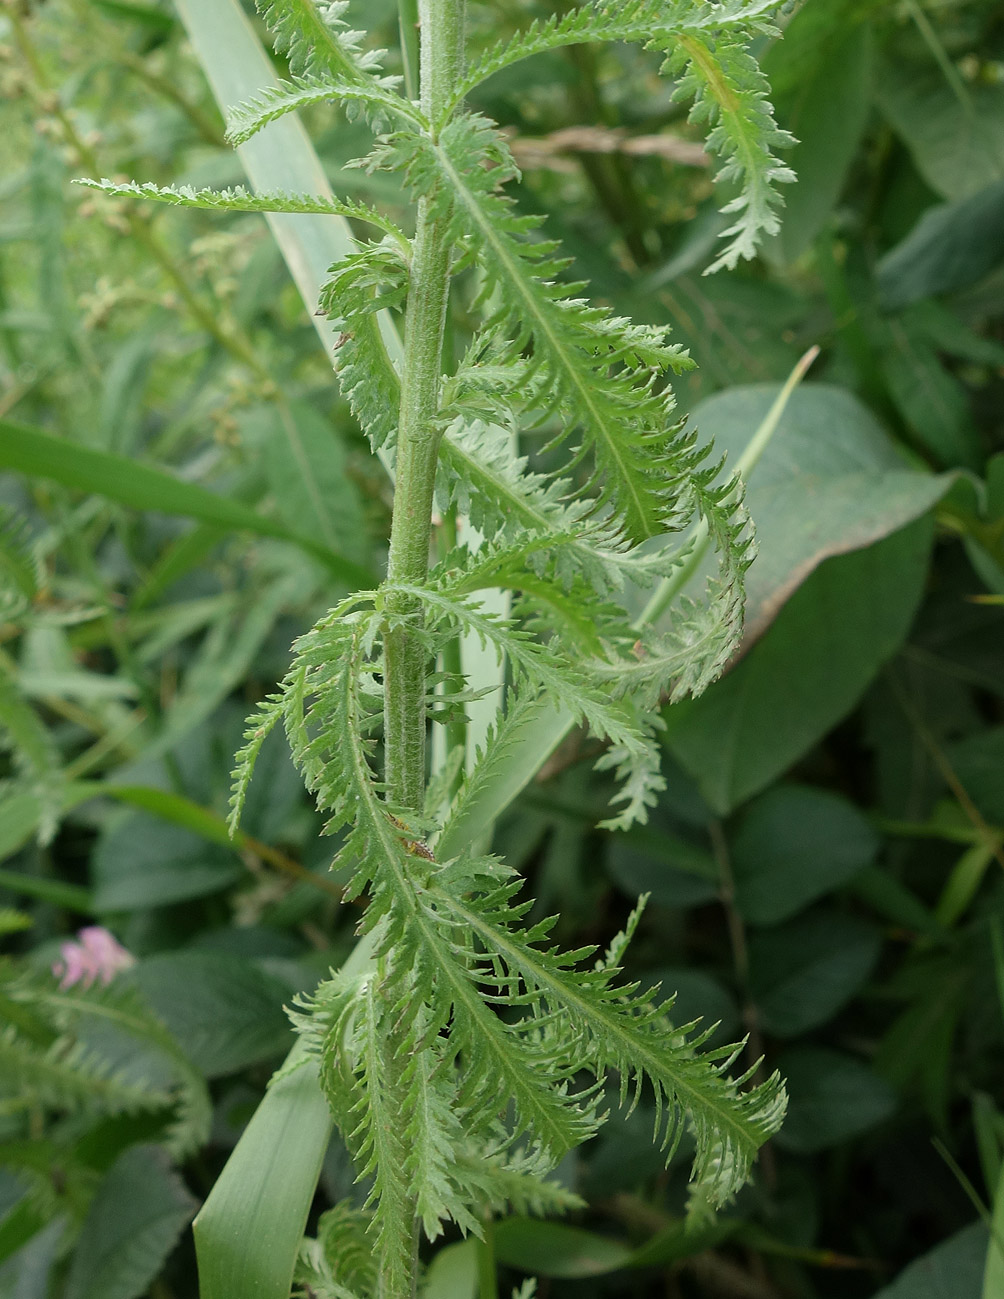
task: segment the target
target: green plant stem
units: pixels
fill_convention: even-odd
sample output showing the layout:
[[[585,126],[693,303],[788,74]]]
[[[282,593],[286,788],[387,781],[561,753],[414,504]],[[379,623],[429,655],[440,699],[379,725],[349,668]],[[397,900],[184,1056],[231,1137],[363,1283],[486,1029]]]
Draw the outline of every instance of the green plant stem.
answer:
[[[451,253],[445,222],[434,217],[426,200],[419,201],[406,312],[405,343],[395,465],[395,488],[388,566],[388,581],[421,584],[428,574],[437,455],[442,430],[437,424],[444,334],[450,284]],[[422,607],[414,598],[391,594],[385,604],[384,660],[385,777],[390,800],[401,809],[420,811],[425,803],[427,651],[421,635]],[[430,121],[436,121],[460,76],[463,53],[463,0],[419,0],[420,62],[420,105]],[[410,1283],[401,1291],[385,1266],[381,1266],[377,1289],[378,1299],[412,1299],[417,1290],[419,1229],[414,1211],[404,1244],[412,1260]],[[389,1081],[403,1119],[405,1109],[402,1048],[403,1028],[390,1033],[383,1048]]]
[[[491,1218],[484,1218],[483,1223],[484,1236],[477,1244],[478,1294],[480,1299],[499,1299],[494,1243],[494,1226]]]
[[[405,346],[397,443],[395,492],[388,565],[388,581],[421,584],[428,573],[435,472],[441,431],[436,423],[441,375],[441,360],[450,278],[450,253],[444,222],[433,217],[425,200],[419,202],[407,308]],[[427,655],[417,630],[422,608],[415,598],[391,595],[386,602],[388,621],[384,642],[385,736],[386,781],[391,799],[403,809],[420,810],[424,802],[426,729],[425,706]],[[459,77],[463,48],[463,0],[419,0],[421,105],[429,120],[437,119]]]

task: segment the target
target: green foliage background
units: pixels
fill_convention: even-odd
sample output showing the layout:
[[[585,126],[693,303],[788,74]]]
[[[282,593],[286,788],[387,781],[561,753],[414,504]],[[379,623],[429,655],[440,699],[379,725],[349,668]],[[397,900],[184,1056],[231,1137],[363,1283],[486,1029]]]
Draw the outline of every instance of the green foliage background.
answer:
[[[999,1299],[1004,1272],[985,1227],[990,1214],[1004,1233],[1004,21],[992,0],[808,0],[787,17],[784,41],[762,51],[780,120],[798,142],[782,228],[757,261],[705,279],[724,220],[706,158],[657,75],[658,55],[584,46],[542,55],[503,73],[476,94],[475,106],[510,127],[526,210],[547,213],[597,299],[645,324],[670,322],[699,367],[676,380],[682,408],[734,463],[796,361],[814,343],[823,349],[751,478],[760,554],[751,572],[745,650],[726,676],[699,699],[667,707],[664,772],[669,786],[648,826],[615,836],[592,828],[607,793],[581,740],[570,739],[498,827],[496,846],[529,877],[539,916],[560,911],[559,936],[571,944],[609,941],[642,891],[653,895],[632,950],[631,973],[679,990],[680,1019],[720,1020],[721,1041],[749,1033],[748,1057],[781,1069],[792,1097],[782,1132],[762,1155],[756,1181],[720,1219],[684,1226],[686,1149],[667,1175],[650,1149],[651,1114],[615,1119],[561,1171],[589,1206],[563,1222],[511,1218],[494,1224],[494,1255],[516,1285],[528,1271],[554,1294]],[[0,13],[4,89],[0,217],[0,1293],[21,1299],[195,1293],[192,1253],[184,1232],[291,1039],[282,1006],[309,990],[350,951],[355,915],[340,905],[330,846],[276,735],[249,790],[242,832],[231,842],[223,823],[244,715],[276,684],[290,644],[329,605],[382,567],[388,487],[331,380],[330,364],[261,217],[152,211],[68,186],[84,173],[196,186],[241,184],[237,158],[174,9],[129,0],[53,0]],[[139,960],[106,991],[59,993],[49,971],[59,944],[85,923],[105,923]],[[395,205],[397,180],[339,167],[364,149],[367,129],[312,106],[305,115],[339,192]],[[323,1252],[345,1224],[317,1214],[358,1194],[342,1149],[329,1149],[311,1222]],[[429,1262],[429,1294],[475,1293],[474,1250],[448,1243]],[[473,5],[473,38],[485,40],[554,10],[525,3]],[[374,0],[362,17],[396,44],[396,7]]]

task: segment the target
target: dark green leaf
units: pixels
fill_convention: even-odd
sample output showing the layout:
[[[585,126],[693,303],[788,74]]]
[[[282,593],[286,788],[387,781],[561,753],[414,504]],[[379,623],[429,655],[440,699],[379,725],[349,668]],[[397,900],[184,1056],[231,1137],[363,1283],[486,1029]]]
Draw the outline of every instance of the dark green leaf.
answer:
[[[289,997],[289,988],[246,960],[218,952],[180,951],[147,958],[138,965],[133,976],[150,1006],[161,1018],[195,1067],[210,1079],[280,1056],[290,1048],[290,1026],[282,1005]]]
[[[1004,150],[1000,144],[1004,127],[1004,87],[998,84],[969,84],[962,99],[944,79],[942,72],[929,58],[921,72],[916,65],[884,58],[876,76],[877,101],[891,125],[904,141],[921,176],[936,192],[951,201],[971,195],[1004,178]]]
[[[797,1048],[783,1054],[776,1062],[789,1086],[789,1108],[783,1129],[777,1138],[778,1144],[801,1153],[810,1153],[846,1142],[883,1122],[894,1110],[896,1102],[892,1089],[864,1064],[844,1053],[822,1048]]]
[[[243,1134],[194,1224],[201,1299],[288,1299],[296,1257],[332,1127],[331,1113],[320,1089],[316,1063],[304,1060],[299,1045],[287,1060],[287,1066],[298,1057],[301,1065],[273,1082]]]
[[[914,439],[937,465],[946,466],[958,464],[975,469],[979,467],[982,454],[973,422],[969,395],[961,383],[942,365],[937,352],[916,328],[912,317],[893,318],[885,322],[880,334],[880,366],[890,396]]]
[[[697,906],[716,897],[720,886],[718,869],[709,850],[659,826],[660,812],[656,809],[649,824],[632,828],[629,833],[612,837],[608,847],[608,872],[616,884],[632,899],[648,892],[654,903],[674,907]]]
[[[478,1299],[478,1242],[473,1238],[445,1246],[436,1253],[425,1274],[425,1282],[422,1292],[425,1299]]]
[[[135,1146],[120,1156],[99,1188],[89,1209],[72,1262],[65,1292],[66,1299],[134,1299],[145,1292],[196,1210],[196,1201],[169,1165],[165,1153],[155,1146]]]
[[[936,477],[911,467],[867,407],[848,391],[821,384],[807,384],[793,392],[770,443],[749,478],[745,500],[756,523],[758,554],[746,577],[747,609],[744,647],[763,632],[800,584],[827,558],[863,548],[897,530],[928,510],[951,487],[951,476]],[[713,438],[717,454],[725,453],[733,466],[780,391],[776,385],[751,385],[727,389],[696,406],[691,417],[704,435]]]
[[[983,1270],[988,1244],[988,1233],[983,1223],[977,1222],[959,1231],[913,1262],[888,1286],[879,1291],[874,1299],[979,1299],[983,1293]],[[997,1299],[987,1294],[983,1299]]]
[[[922,520],[867,549],[825,562],[790,600],[768,633],[736,667],[698,699],[678,702],[666,711],[666,742],[674,756],[696,779],[709,805],[724,813],[762,789],[804,754],[855,705],[880,667],[903,642],[923,589],[932,535],[931,520]]]
[[[550,1277],[579,1278],[601,1275],[624,1266],[632,1252],[627,1245],[589,1231],[559,1223],[513,1217],[500,1222],[495,1229],[494,1243],[496,1256],[500,1262],[524,1271]]]
[[[785,260],[790,263],[806,250],[829,218],[841,191],[871,109],[872,33],[868,24],[848,22],[840,13],[820,43],[826,57],[813,59],[811,71],[806,65],[806,42],[800,39],[803,28],[814,25],[820,11],[811,6],[804,7],[786,28],[784,40],[775,44],[765,67],[775,88],[785,69],[792,70],[793,92],[777,94],[777,110],[781,121],[799,141],[785,158],[797,177],[796,183],[786,189],[783,218],[776,242]],[[827,10],[839,10],[839,5],[827,5]]]
[[[998,826],[1004,825],[1004,726],[997,726],[973,734],[951,746],[948,752],[948,758],[967,793],[988,821]]]
[[[881,944],[878,930],[865,922],[838,912],[818,912],[751,936],[749,950],[751,991],[764,1029],[778,1037],[794,1037],[828,1021],[868,979],[877,961]]]
[[[116,821],[102,836],[94,856],[94,910],[99,913],[143,909],[204,896],[228,887],[242,875],[242,869],[227,849],[206,842],[203,837],[142,813],[132,813]]]
[[[1004,259],[1004,182],[998,182],[970,197],[928,209],[908,236],[882,258],[877,269],[879,289],[886,307],[896,308],[925,297],[965,288],[986,274]]]
[[[770,925],[789,918],[813,901],[836,888],[872,862],[878,850],[878,837],[863,816],[851,803],[828,791],[786,784],[764,794],[745,814],[731,846],[737,905],[747,922]]]

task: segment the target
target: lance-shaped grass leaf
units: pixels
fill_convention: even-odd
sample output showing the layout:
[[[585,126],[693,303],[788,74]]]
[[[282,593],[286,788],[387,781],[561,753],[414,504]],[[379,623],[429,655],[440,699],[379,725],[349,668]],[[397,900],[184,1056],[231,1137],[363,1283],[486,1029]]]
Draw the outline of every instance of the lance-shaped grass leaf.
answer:
[[[372,575],[365,568],[239,503],[192,483],[188,483],[163,470],[116,455],[79,445],[34,428],[7,420],[0,420],[0,467],[61,484],[72,489],[93,493],[137,510],[151,510],[188,517],[231,530],[240,530],[293,542],[323,562],[341,580],[354,585],[371,581]]]

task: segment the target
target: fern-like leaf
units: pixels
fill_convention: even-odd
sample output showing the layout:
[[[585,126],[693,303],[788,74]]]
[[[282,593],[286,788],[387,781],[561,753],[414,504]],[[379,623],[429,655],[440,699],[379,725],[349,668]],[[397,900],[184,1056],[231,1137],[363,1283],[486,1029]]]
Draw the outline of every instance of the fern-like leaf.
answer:
[[[257,6],[273,36],[276,51],[286,56],[293,75],[322,75],[350,81],[375,75],[379,70],[384,50],[366,50],[361,46],[364,33],[350,29],[341,16],[349,9],[348,0],[256,0]]]
[[[85,1077],[96,1072],[99,1088],[109,1093],[102,1096],[101,1107],[105,1108],[118,1103],[113,1099],[120,1082],[115,1077],[102,1079],[102,1071],[107,1071],[107,1064],[96,1060],[76,1042],[73,1028],[85,1019],[104,1020],[132,1038],[151,1047],[168,1062],[177,1082],[165,1098],[162,1087],[139,1087],[140,1095],[147,1093],[154,1099],[141,1108],[160,1108],[167,1102],[174,1112],[160,1139],[168,1150],[179,1159],[190,1154],[207,1141],[213,1111],[205,1080],[185,1055],[164,1025],[147,1007],[125,973],[107,987],[55,989],[28,980],[8,990],[12,1000],[42,1012],[60,1033],[50,1050],[53,1057]],[[128,1084],[129,1089],[136,1090],[137,1084]]]
[[[0,619],[12,622],[29,608],[43,582],[41,563],[31,544],[29,528],[26,520],[5,507],[0,507]]]
[[[740,185],[740,194],[722,210],[738,217],[722,236],[730,242],[707,271],[734,266],[740,258],[753,257],[760,239],[778,229],[777,209],[782,201],[778,185],[794,180],[794,174],[778,160],[773,151],[793,144],[793,139],[776,125],[770,104],[766,79],[746,50],[753,34],[776,34],[771,19],[787,0],[729,0],[711,5],[702,0],[601,0],[537,22],[486,52],[465,77],[449,107],[450,114],[483,79],[532,55],[585,42],[635,42],[668,55],[661,70],[679,80],[672,97],[695,102],[690,119],[708,124],[707,148],[724,159],[717,178]]]
[[[32,705],[22,695],[13,676],[5,666],[0,666],[0,751],[6,749],[12,754],[14,766],[20,777],[18,785],[33,795],[39,808],[38,835],[42,843],[48,843],[55,833],[61,813],[64,778],[60,753],[52,734]]]
[[[368,1233],[371,1221],[370,1215],[346,1202],[341,1202],[320,1216],[316,1238],[307,1238],[302,1242],[294,1276],[293,1299],[370,1299],[377,1291],[376,1269]]]
[[[0,1031],[0,1087],[7,1103],[18,1098],[59,1111],[74,1113],[130,1114],[170,1108],[172,1101],[171,1091],[134,1082],[115,1072],[101,1056],[66,1038],[59,1038],[44,1050],[21,1035],[10,1025]]]
[[[342,392],[374,450],[393,444],[397,428],[400,380],[387,352],[376,314],[403,302],[408,288],[409,258],[396,241],[387,238],[343,259],[331,268],[320,295],[319,310],[333,320],[340,331],[335,350],[335,366]]]
[[[757,1149],[779,1126],[785,1110],[785,1093],[777,1075],[743,1093],[752,1071],[735,1082],[724,1073],[735,1060],[738,1048],[719,1048],[694,1055],[708,1034],[687,1038],[687,1028],[674,1035],[666,1029],[669,1004],[659,1005],[651,992],[640,994],[632,987],[615,984],[616,968],[602,962],[592,970],[571,969],[571,957],[543,944],[548,926],[543,924],[523,934],[513,926],[519,911],[510,901],[520,885],[512,883],[478,895],[475,881],[462,871],[449,883],[431,887],[427,903],[441,923],[446,920],[462,933],[474,934],[486,952],[494,954],[489,989],[505,981],[523,987],[531,1016],[565,1015],[577,1032],[581,1065],[604,1075],[608,1069],[619,1073],[622,1106],[637,1098],[643,1081],[648,1082],[656,1098],[656,1131],[668,1159],[677,1147],[685,1115],[689,1117],[696,1141],[693,1176],[719,1205],[727,1200],[744,1184]]]
[[[507,336],[512,355],[533,343],[532,366],[565,426],[557,442],[579,429],[584,444],[577,457],[589,449],[596,469],[585,491],[596,490],[600,505],[612,504],[621,514],[625,533],[637,541],[661,533],[670,509],[665,493],[664,464],[672,452],[668,415],[672,395],[655,389],[658,374],[691,366],[682,350],[666,343],[664,329],[634,325],[571,295],[577,287],[556,282],[567,263],[557,256],[555,244],[526,238],[540,220],[517,215],[501,185],[516,174],[504,140],[486,118],[464,114],[448,122],[435,142],[429,136],[406,132],[392,136],[375,158],[381,164],[404,168],[414,191],[426,199],[448,224],[451,239],[475,253],[501,303],[490,326],[498,336]]]
[[[729,243],[705,272],[709,274],[722,267],[733,268],[741,258],[752,258],[762,237],[776,234],[780,224],[777,209],[784,203],[777,185],[795,181],[794,171],[780,162],[773,150],[793,145],[794,139],[774,122],[767,79],[746,48],[746,41],[729,36],[714,37],[694,30],[667,42],[658,34],[648,43],[655,48],[671,47],[663,69],[680,78],[673,98],[695,100],[690,119],[710,125],[706,146],[724,160],[716,179],[737,185],[741,192],[721,210],[737,218],[720,236]]]
[[[118,182],[80,178],[73,183],[103,192],[114,197],[150,200],[170,205],[205,210],[256,213],[335,215],[368,223],[377,227],[396,241],[407,254],[409,245],[405,235],[389,218],[363,202],[285,193],[252,194],[241,186],[223,190],[203,189],[197,190],[190,186],[176,186],[162,187],[152,183]]]
[[[649,749],[648,741],[626,709],[611,702],[609,692],[599,689],[553,647],[542,644],[512,622],[485,611],[478,603],[463,594],[464,574],[453,577],[447,572],[436,585],[385,584],[383,592],[409,596],[419,602],[427,614],[430,626],[475,634],[484,644],[491,641],[500,655],[504,653],[514,672],[586,723],[596,735],[635,752]]]
[[[395,93],[386,85],[374,81],[344,82],[303,77],[290,81],[281,81],[275,86],[267,87],[251,99],[229,109],[226,137],[231,144],[239,147],[271,122],[298,110],[318,103],[337,102],[365,112],[375,122],[382,120],[403,120],[420,126],[424,124],[423,116],[415,106]]]

